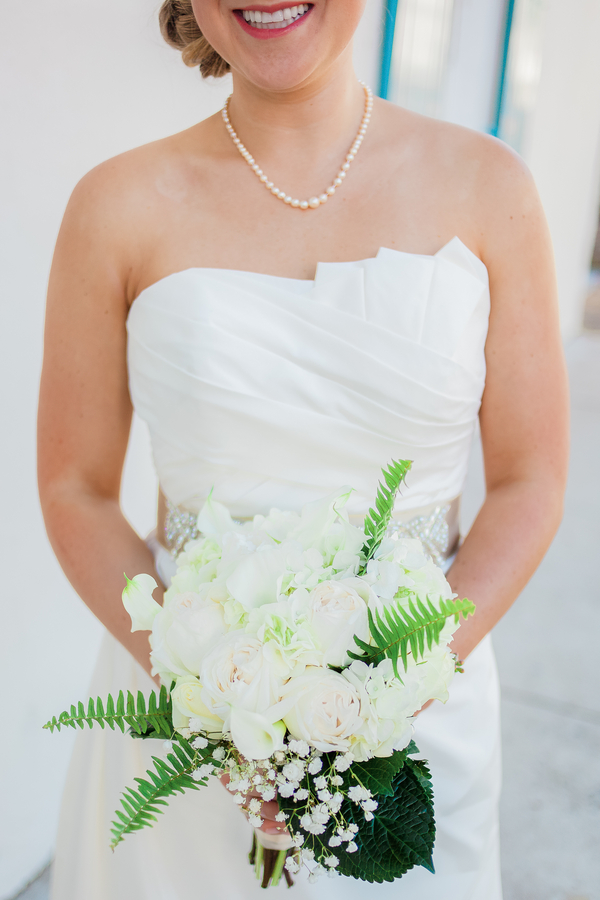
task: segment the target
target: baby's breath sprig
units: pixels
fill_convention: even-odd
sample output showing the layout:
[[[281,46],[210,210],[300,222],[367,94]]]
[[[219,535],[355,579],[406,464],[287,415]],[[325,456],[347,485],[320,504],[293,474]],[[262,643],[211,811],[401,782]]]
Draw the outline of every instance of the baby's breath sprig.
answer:
[[[190,745],[198,752],[198,766],[191,776],[198,781],[204,781],[208,775],[228,773],[227,788],[255,828],[260,828],[264,821],[261,812],[263,803],[278,798],[283,806],[276,818],[289,832],[295,851],[288,856],[285,865],[289,875],[296,874],[303,867],[307,868],[310,882],[323,875],[334,876],[340,863],[339,852],[353,853],[358,850],[357,837],[360,828],[343,815],[344,801],[360,806],[366,821],[370,821],[378,804],[368,789],[341,774],[351,769],[353,758],[350,752],[324,754],[301,740],[289,739],[282,750],[276,751],[269,760],[245,760],[230,743],[212,744],[206,736],[198,735]]]

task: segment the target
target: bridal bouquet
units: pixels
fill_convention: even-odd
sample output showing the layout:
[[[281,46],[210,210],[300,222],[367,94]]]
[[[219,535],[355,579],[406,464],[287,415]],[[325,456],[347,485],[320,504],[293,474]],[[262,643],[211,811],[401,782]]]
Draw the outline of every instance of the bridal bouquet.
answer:
[[[433,871],[432,854],[435,832],[430,774],[411,739],[413,715],[432,697],[445,702],[456,665],[448,644],[461,619],[474,611],[473,603],[455,597],[441,570],[424,554],[420,541],[387,536],[395,498],[411,463],[399,460],[384,470],[375,505],[361,528],[351,525],[343,508],[352,489],[344,488],[296,513],[276,510],[245,523],[234,522],[225,508],[209,497],[197,519],[202,538],[188,542],[177,560],[177,570],[161,606],[151,597],[157,583],[144,573],[128,581],[122,599],[132,619],[132,630],[148,630],[152,665],[163,686],[157,694],[90,700],[51,720],[45,728],[93,726],[128,729],[134,738],[160,738],[167,746],[166,758],[153,756],[154,768],[124,793],[113,827],[113,848],[128,834],[152,823],[170,795],[205,785],[209,776],[219,775],[256,830],[251,857],[264,887],[307,867],[310,879],[338,873],[371,882],[393,881],[417,864]],[[262,802],[278,799],[281,837],[260,831]]]

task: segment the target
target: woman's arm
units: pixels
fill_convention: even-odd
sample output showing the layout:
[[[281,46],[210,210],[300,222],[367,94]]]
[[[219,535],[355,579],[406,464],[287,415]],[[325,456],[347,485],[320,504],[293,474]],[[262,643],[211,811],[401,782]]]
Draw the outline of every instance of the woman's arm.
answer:
[[[447,577],[460,597],[469,597],[477,606],[476,614],[461,626],[455,637],[454,650],[464,659],[501,618],[525,586],[548,549],[561,520],[568,459],[568,389],[559,328],[553,254],[543,211],[533,181],[521,161],[502,145],[486,138],[483,146],[486,153],[478,192],[479,220],[483,223],[480,254],[489,269],[492,304],[488,339],[486,345],[487,376],[480,416],[487,493],[485,501]]]
[[[150,671],[148,638],[145,632],[130,633],[131,622],[120,601],[125,578],[145,571],[156,576],[152,554],[123,517],[119,504],[120,484],[132,413],[126,368],[126,326],[133,259],[136,251],[126,210],[124,175],[117,163],[108,163],[86,176],[76,189],[67,210],[59,236],[50,278],[39,411],[38,463],[39,487],[44,518],[51,544],[71,584],[91,610],[146,670]],[[154,597],[161,602],[158,589]]]

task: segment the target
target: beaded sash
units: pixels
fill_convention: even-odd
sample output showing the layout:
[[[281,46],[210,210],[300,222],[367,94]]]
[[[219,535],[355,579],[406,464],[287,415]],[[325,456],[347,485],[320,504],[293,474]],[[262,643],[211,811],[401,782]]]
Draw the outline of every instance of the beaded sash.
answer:
[[[392,520],[387,533],[397,535],[402,538],[415,538],[420,540],[425,550],[429,554],[436,565],[441,566],[456,551],[459,541],[459,517],[460,496],[445,504],[425,508],[405,521],[398,519]],[[200,535],[197,525],[197,515],[172,504],[167,500],[167,509],[164,532],[166,546],[175,558],[189,541],[198,539]]]

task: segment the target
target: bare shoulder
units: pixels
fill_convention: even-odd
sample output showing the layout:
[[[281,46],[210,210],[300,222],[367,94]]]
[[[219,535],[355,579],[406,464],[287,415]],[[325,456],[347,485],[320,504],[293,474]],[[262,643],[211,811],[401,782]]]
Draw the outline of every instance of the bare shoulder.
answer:
[[[75,186],[66,210],[57,245],[57,257],[85,256],[91,264],[99,257],[106,261],[118,275],[128,294],[135,293],[135,284],[157,237],[161,234],[166,208],[185,199],[193,190],[198,197],[198,180],[208,177],[202,159],[203,135],[210,120],[183,132],[127,151],[100,164],[88,172]],[[209,147],[209,139],[203,142]]]
[[[117,213],[117,220],[134,215],[144,217],[144,202],[150,203],[161,195],[161,190],[167,187],[169,176],[173,177],[179,169],[185,175],[185,148],[190,140],[190,133],[201,127],[195,125],[194,128],[141,146],[118,155],[103,162],[92,169],[77,183],[70,200],[69,211],[97,214],[100,218],[107,215],[113,216]]]
[[[509,184],[519,180],[523,185],[532,181],[530,172],[521,157],[504,142],[487,134],[456,124],[425,116],[402,108],[390,103],[382,101],[386,128],[393,133],[395,143],[400,146],[407,144],[428,163],[447,174],[451,173],[463,183],[467,179],[474,181],[481,187],[497,187],[500,179],[503,189]]]
[[[381,107],[390,146],[396,146],[400,165],[407,166],[425,191],[429,185],[439,209],[445,212],[468,237],[467,243],[482,258],[490,253],[490,247],[498,247],[501,236],[516,236],[524,229],[545,229],[545,220],[534,180],[524,160],[505,143],[489,135],[462,126],[420,115],[385,102]]]
[[[397,116],[396,127],[404,129],[404,141],[411,145],[415,160],[420,160],[423,192],[429,184],[435,185],[429,192],[432,202],[429,211],[441,209],[440,217],[447,226],[446,233],[455,233],[486,264],[490,278],[493,313],[490,328],[490,347],[498,337],[501,344],[512,331],[525,303],[552,324],[556,332],[556,290],[553,253],[547,222],[533,177],[523,159],[503,142],[493,137],[450,123],[442,122],[402,111],[405,115]]]

